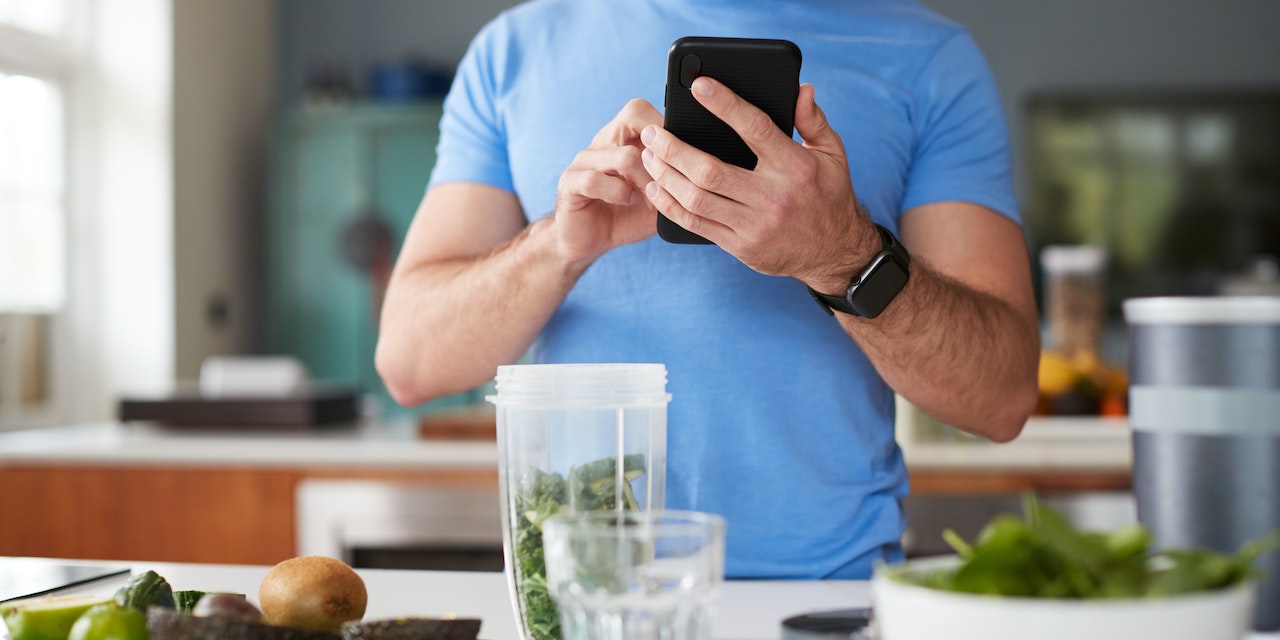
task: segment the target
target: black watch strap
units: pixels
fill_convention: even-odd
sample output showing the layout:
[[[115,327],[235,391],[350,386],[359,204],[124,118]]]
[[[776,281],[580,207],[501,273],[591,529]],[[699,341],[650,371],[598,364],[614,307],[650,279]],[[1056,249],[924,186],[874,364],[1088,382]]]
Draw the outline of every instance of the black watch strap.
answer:
[[[809,292],[816,302],[831,315],[836,311],[856,316],[873,318],[879,315],[905,284],[909,276],[910,256],[891,231],[880,224],[874,224],[882,240],[882,247],[862,269],[854,275],[844,295],[826,295],[809,287]]]

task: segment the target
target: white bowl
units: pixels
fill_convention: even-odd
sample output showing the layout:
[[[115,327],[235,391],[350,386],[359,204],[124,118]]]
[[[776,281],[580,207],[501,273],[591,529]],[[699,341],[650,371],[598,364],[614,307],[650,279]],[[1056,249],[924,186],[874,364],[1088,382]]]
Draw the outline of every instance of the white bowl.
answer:
[[[1249,632],[1256,595],[1256,583],[1249,583],[1224,590],[1163,598],[1099,600],[1060,600],[976,595],[931,589],[901,582],[878,570],[871,581],[875,623],[881,640],[1133,640],[1149,638],[1163,640],[1242,640]],[[958,562],[955,557],[914,560],[892,570],[933,571]]]

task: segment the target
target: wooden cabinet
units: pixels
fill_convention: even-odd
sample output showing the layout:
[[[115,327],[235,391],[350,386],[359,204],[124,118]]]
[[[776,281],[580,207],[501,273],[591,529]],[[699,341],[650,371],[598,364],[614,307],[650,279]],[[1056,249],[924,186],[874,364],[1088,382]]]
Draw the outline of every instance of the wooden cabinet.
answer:
[[[296,469],[215,467],[139,467],[63,465],[0,466],[0,507],[4,514],[0,535],[0,556],[28,556],[96,559],[270,565],[296,555],[296,487],[303,478],[351,478],[420,483],[447,487],[498,488],[495,469],[390,470]]]
[[[272,145],[271,210],[267,244],[269,348],[274,353],[298,356],[314,378],[353,384],[379,401],[383,414],[411,413],[392,402],[373,366],[383,286],[424,191],[434,162],[442,106],[438,100],[407,105],[360,105],[334,110],[289,112],[277,123]],[[482,390],[442,398],[411,412],[416,413],[481,402]]]

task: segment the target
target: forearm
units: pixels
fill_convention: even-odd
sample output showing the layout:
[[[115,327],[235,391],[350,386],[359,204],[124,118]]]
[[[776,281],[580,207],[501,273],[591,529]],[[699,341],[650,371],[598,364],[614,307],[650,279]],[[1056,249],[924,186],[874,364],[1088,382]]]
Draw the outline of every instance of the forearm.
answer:
[[[403,405],[416,405],[439,396],[469,389],[493,378],[497,365],[513,363],[525,352],[586,267],[567,263],[556,254],[550,218],[527,227],[516,237],[483,256],[432,262],[413,266],[395,274],[384,305],[376,357],[377,368],[392,396]]]
[[[918,260],[912,262],[910,282],[879,317],[872,320],[837,314],[844,329],[860,346],[889,385],[923,411],[948,424],[1001,442],[1017,436],[1036,403],[1036,374],[1039,351],[1039,334],[1036,320],[1002,300],[947,277]]]

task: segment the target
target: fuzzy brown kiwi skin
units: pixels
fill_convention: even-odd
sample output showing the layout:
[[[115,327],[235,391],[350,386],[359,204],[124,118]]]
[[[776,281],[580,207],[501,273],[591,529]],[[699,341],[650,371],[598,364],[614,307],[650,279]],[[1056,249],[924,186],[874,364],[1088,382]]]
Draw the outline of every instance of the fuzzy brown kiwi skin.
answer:
[[[310,629],[336,634],[344,622],[362,619],[367,605],[367,591],[362,579],[348,566],[339,560],[323,556],[305,556],[284,561],[274,566],[263,579],[259,591],[259,602],[266,621],[272,624]]]

